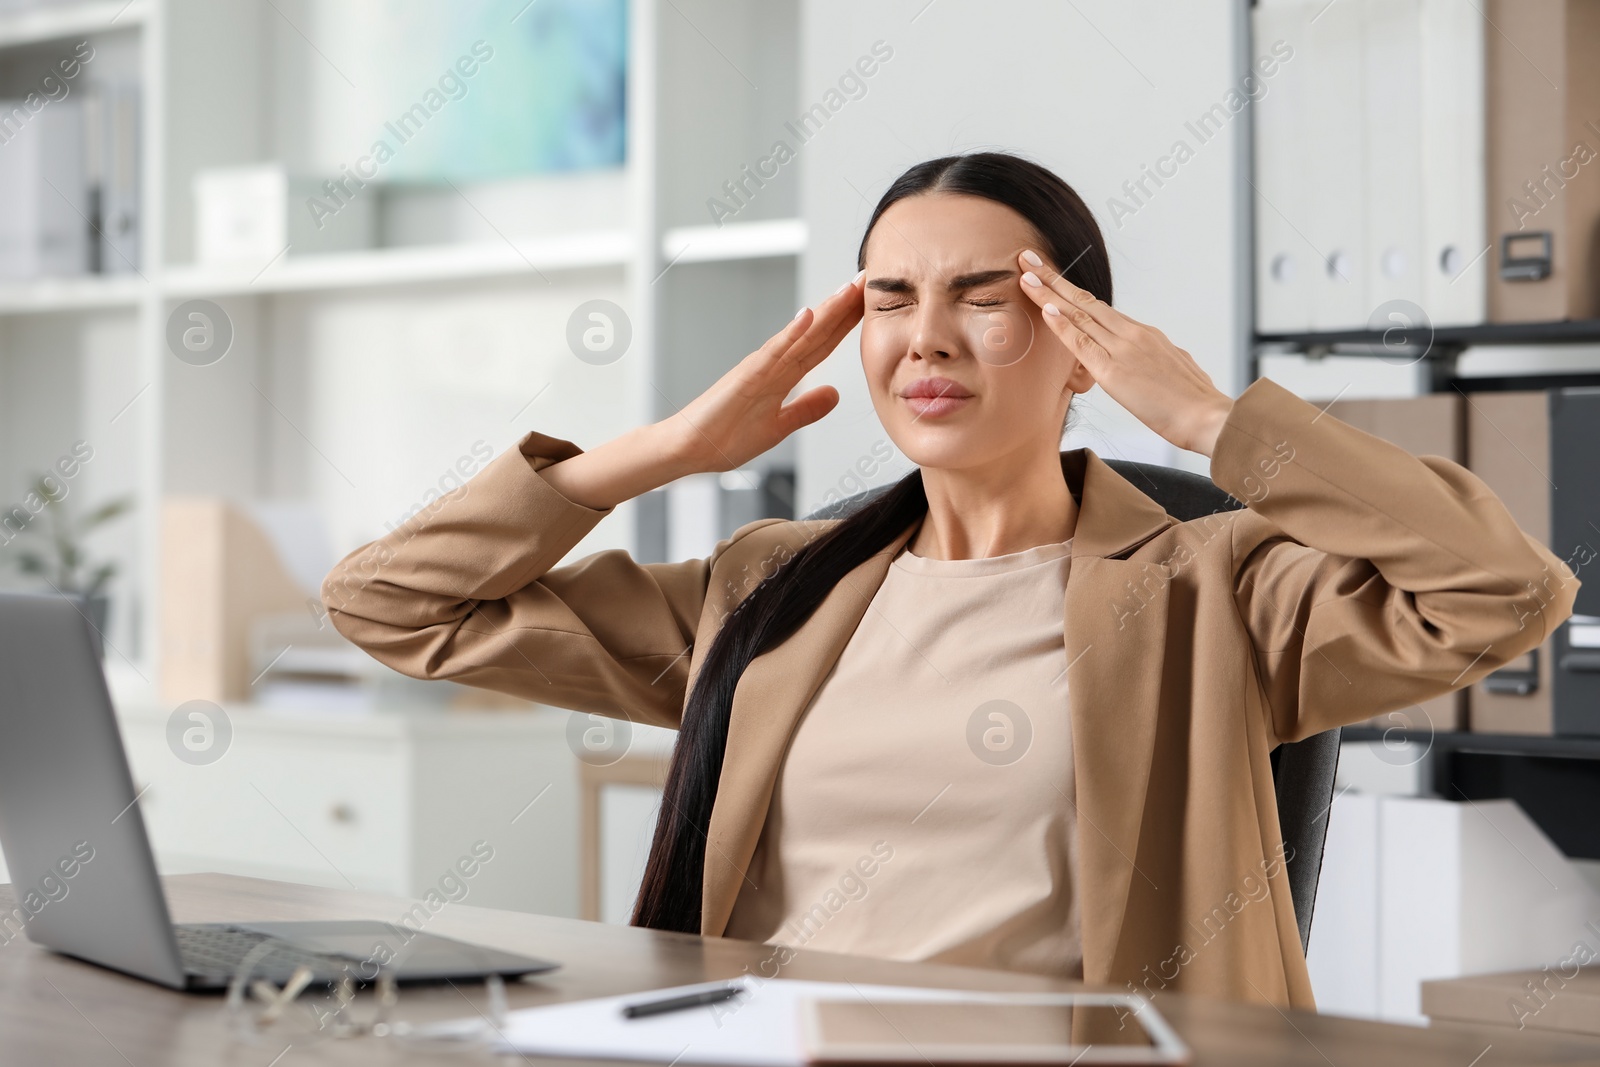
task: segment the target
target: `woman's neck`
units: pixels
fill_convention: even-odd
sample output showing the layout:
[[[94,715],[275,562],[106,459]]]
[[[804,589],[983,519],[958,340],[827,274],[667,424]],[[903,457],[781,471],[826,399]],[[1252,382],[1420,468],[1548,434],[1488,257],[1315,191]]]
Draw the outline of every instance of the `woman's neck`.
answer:
[[[917,556],[944,560],[985,558],[1014,553],[1047,544],[1059,543],[1073,536],[1079,511],[1063,476],[1058,452],[1051,448],[1011,454],[977,468],[922,468],[923,483],[928,501],[928,514],[909,546]]]

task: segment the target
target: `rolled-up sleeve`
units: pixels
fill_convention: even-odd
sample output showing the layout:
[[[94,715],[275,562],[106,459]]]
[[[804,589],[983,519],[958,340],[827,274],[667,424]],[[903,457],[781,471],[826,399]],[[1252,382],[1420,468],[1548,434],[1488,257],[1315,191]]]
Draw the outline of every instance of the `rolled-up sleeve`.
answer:
[[[581,451],[570,442],[530,432],[464,485],[438,499],[385,536],[352,552],[328,574],[321,592],[331,620],[340,633],[384,664],[415,678],[452,680],[555,706],[677,727],[689,672],[691,646],[704,602],[713,557],[668,564],[639,564],[624,551],[603,551],[562,566],[555,566],[610,511],[595,511],[566,499],[538,472]]]
[[[1338,420],[1265,378],[1251,385],[1235,403],[1211,457],[1212,480],[1248,506],[1232,529],[1236,605],[1251,639],[1276,741],[1290,741],[1463,687],[1537,646],[1570,614],[1579,581],[1556,556],[1521,530],[1500,500],[1472,472],[1442,457],[1419,457]]]

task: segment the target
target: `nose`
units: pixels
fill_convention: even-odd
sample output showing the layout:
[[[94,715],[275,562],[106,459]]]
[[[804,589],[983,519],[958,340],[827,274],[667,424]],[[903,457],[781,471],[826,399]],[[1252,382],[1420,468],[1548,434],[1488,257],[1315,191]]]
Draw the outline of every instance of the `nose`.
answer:
[[[914,322],[910,337],[908,356],[914,360],[923,360],[931,362],[948,362],[963,352],[966,342],[952,310],[938,301],[923,301],[916,310]]]

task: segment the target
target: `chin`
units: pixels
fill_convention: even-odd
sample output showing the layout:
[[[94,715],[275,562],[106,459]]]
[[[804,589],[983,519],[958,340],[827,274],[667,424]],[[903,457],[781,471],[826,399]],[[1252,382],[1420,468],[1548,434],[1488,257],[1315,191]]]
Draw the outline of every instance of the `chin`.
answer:
[[[984,442],[968,428],[948,427],[935,427],[918,425],[896,427],[889,435],[901,454],[921,468],[958,468],[972,465],[987,449]]]

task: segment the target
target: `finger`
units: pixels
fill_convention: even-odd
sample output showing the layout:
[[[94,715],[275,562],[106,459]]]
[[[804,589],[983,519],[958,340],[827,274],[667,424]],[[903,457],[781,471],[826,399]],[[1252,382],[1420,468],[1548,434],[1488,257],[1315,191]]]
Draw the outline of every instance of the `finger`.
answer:
[[[784,356],[785,360],[799,369],[801,374],[807,373],[833,352],[862,319],[864,312],[862,272],[819,304],[812,325]]]
[[[745,363],[752,371],[763,372],[781,364],[785,356],[804,335],[812,320],[812,313],[810,307],[802,307],[784,327],[774,334],[746,359]]]
[[[780,430],[785,436],[802,427],[818,421],[836,407],[840,398],[838,390],[830,385],[823,385],[809,390],[781,408],[777,417]]]
[[[1048,314],[1054,314],[1048,310],[1052,307],[1068,317],[1078,321],[1078,328],[1106,346],[1111,346],[1117,342],[1118,332],[1094,314],[1094,310],[1068,291],[1064,292],[1056,285],[1047,282],[1034,270],[1023,270],[1022,275],[1022,292]]]
[[[1047,325],[1066,341],[1074,339],[1069,335],[1062,335],[1059,326],[1064,321],[1108,351],[1119,342],[1118,335],[1104,325],[1086,308],[1074,301],[1065,298],[1052,287],[1045,284],[1030,270],[1022,275],[1022,290],[1041,308]]]
[[[1080,309],[1070,305],[1065,309],[1050,310],[1058,306],[1053,302],[1046,302],[1043,318],[1046,324],[1067,347],[1070,352],[1088,369],[1091,375],[1098,381],[1111,361],[1109,352],[1105,345],[1091,330],[1101,333],[1105,332]]]
[[[1126,334],[1125,325],[1131,321],[1119,311],[1090,292],[1076,285],[1052,264],[1031,250],[1025,250],[1018,255],[1025,268],[1025,274],[1031,274],[1042,281],[1042,286],[1030,286],[1025,276],[1023,288],[1032,295],[1038,294],[1041,288],[1083,309],[1104,329],[1118,336]],[[1052,298],[1045,296],[1041,303]]]
[[[865,273],[863,270],[818,304],[812,330],[807,330],[806,345],[815,340],[830,350],[854,327],[864,313],[863,289],[861,283]]]
[[[854,302],[858,319],[861,312],[860,283],[863,272],[851,282],[847,282],[834,294],[823,301],[815,312],[810,306],[802,306],[788,324],[753,353],[757,365],[764,370],[790,362],[805,354],[799,348],[810,330],[832,307],[849,307]],[[809,344],[804,352],[811,351]]]
[[[832,324],[830,329],[827,322],[819,325],[827,330],[813,340],[809,335],[797,345],[793,356],[794,366],[802,375],[808,373],[834,352],[860,321],[862,317],[862,310],[858,307],[852,312],[848,312]]]

